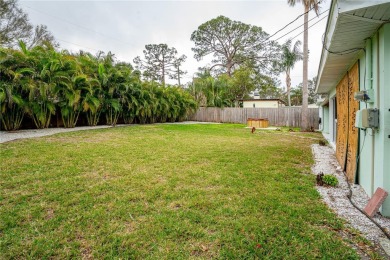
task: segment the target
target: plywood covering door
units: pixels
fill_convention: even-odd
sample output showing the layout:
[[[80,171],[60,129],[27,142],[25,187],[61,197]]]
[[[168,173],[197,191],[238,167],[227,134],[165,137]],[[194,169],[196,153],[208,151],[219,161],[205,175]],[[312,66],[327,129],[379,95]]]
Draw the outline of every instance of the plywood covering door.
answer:
[[[356,112],[359,108],[359,103],[354,100],[354,92],[359,91],[359,66],[357,62],[347,73],[337,86],[336,88],[337,106],[337,128],[336,151],[336,157],[342,169],[346,171],[347,177],[349,182],[354,182],[356,170],[356,157],[358,150],[358,131],[355,127]]]
[[[348,181],[354,183],[355,179],[357,164],[356,159],[357,161],[357,155],[359,147],[358,142],[358,130],[355,126],[356,116],[356,111],[359,110],[359,102],[354,100],[354,92],[359,91],[359,65],[357,62],[351,69],[348,74],[349,84],[348,88],[349,90],[349,117],[348,142],[347,153],[346,172]]]
[[[337,114],[337,127],[336,150],[336,157],[339,163],[343,170],[345,170],[346,166],[347,151],[348,133],[348,100],[349,102],[348,95],[348,72],[337,86],[336,89]]]

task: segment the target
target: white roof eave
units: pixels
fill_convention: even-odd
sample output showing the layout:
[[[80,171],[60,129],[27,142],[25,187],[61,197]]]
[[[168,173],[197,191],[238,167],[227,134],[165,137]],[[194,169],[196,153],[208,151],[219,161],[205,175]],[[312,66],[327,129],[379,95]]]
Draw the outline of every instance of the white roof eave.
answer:
[[[369,9],[370,7],[385,3],[390,5],[390,1],[349,1],[333,0],[331,4],[331,9],[326,28],[324,39],[324,43],[328,50],[333,52],[337,52],[354,48],[365,48],[365,39],[370,38],[385,21],[380,21],[352,15],[354,10],[364,8]],[[325,48],[323,48],[318,73],[318,79],[316,87],[316,92],[320,94],[327,93],[336,86],[348,69],[355,63],[361,53],[358,51],[343,55],[329,53]],[[356,28],[360,28],[357,32],[352,31]]]

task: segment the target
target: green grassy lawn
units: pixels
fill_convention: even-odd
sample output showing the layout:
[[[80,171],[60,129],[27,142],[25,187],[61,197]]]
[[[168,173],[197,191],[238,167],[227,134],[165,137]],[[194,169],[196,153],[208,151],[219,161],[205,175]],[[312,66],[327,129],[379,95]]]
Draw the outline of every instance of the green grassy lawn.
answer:
[[[316,135],[320,139],[320,135],[311,133],[309,138],[302,138],[304,134],[270,131],[257,131],[253,134],[242,125],[148,125],[75,132],[34,139],[20,140],[0,145],[1,172],[0,179],[0,258],[125,258],[148,259],[225,258],[243,259],[266,258],[310,259],[314,258],[333,259],[354,259],[358,257],[354,250],[338,234],[345,226],[321,201],[315,187],[315,176],[309,174],[313,161],[310,148]]]

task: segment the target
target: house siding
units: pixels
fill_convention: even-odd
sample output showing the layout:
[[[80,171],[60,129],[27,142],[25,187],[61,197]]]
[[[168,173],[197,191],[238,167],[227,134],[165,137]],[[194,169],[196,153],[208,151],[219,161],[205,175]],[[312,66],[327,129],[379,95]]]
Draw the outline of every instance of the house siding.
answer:
[[[369,129],[365,130],[359,130],[358,167],[358,177],[357,181],[363,188],[369,196],[372,196],[376,189],[380,187],[390,192],[390,24],[384,24],[366,43],[366,52],[361,52],[357,57],[359,61],[359,82],[360,90],[373,89],[375,98],[374,103],[370,103],[360,102],[360,109],[366,108],[378,108],[380,117],[379,120],[379,128],[376,130]],[[333,123],[334,118],[333,99],[336,93],[336,85],[328,92],[329,98],[329,118],[325,119],[325,111],[326,107],[323,107],[324,119],[323,133],[326,134],[328,128],[329,135],[326,135],[335,147]],[[382,215],[390,216],[390,198],[388,197],[384,202],[381,208]]]
[[[329,106],[324,106],[323,109],[323,123],[324,121],[323,132],[326,132],[324,133],[329,134],[329,123],[325,123],[328,122],[329,122]]]
[[[390,133],[390,47],[390,24],[386,24],[379,29],[379,31],[372,37],[372,41],[368,41],[366,47],[368,61],[363,57],[365,63],[367,62],[366,72],[369,80],[365,82],[367,89],[374,89],[375,102],[371,104],[367,104],[367,108],[379,108],[380,114],[378,130],[374,131],[370,129],[365,130],[360,130],[360,146],[361,152],[359,166],[359,182],[367,193],[371,196],[379,186],[387,191],[390,191]],[[390,200],[388,197],[384,202],[382,208],[382,214],[386,216],[390,216]],[[365,107],[366,103],[360,103],[361,108]],[[361,84],[361,90],[364,90],[364,86]]]
[[[374,160],[372,152],[373,140],[373,136],[371,132],[371,128],[366,130],[359,130],[359,147],[360,151],[359,160],[359,167],[358,182],[363,188],[369,196],[372,196],[373,192],[372,177],[373,179],[372,172],[373,162]],[[371,89],[373,85],[373,80],[372,76],[371,69],[376,69],[371,67],[373,63],[371,54],[373,50],[371,48],[371,41],[368,39],[366,47],[366,54],[362,53],[359,57],[361,66],[360,67],[360,72],[362,76],[360,79],[360,90]],[[360,102],[360,108],[365,108],[367,104],[367,108],[373,108],[375,104]],[[368,64],[366,58],[369,58]]]
[[[378,81],[379,85],[378,90],[378,107],[380,111],[379,117],[380,125],[378,133],[376,137],[375,149],[377,150],[377,154],[375,157],[375,165],[379,165],[375,171],[375,183],[374,181],[375,189],[381,187],[390,192],[390,24],[386,24],[380,28],[378,35],[379,39],[379,53],[378,62],[379,66]],[[387,216],[390,216],[390,198],[387,198],[384,203],[382,209],[382,213]]]

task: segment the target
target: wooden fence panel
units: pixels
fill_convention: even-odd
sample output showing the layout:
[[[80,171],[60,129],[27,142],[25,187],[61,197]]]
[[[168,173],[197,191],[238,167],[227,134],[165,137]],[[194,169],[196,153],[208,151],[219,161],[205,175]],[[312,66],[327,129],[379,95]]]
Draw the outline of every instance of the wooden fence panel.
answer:
[[[246,124],[248,118],[267,118],[269,121],[269,125],[273,126],[277,126],[300,127],[301,119],[301,108],[299,107],[264,108],[226,108],[202,107],[189,119],[195,121],[211,122],[234,123],[239,123]],[[318,129],[319,125],[319,108],[308,108],[308,120],[311,128]]]

